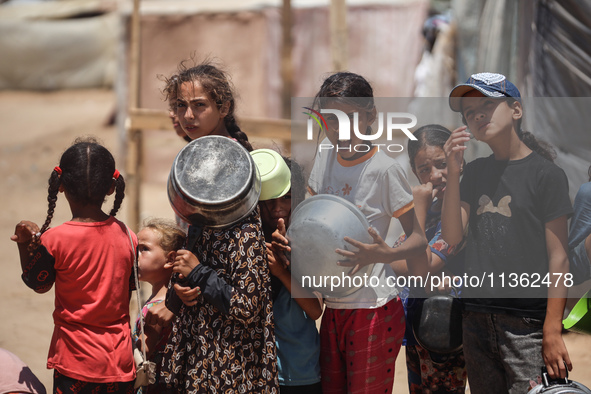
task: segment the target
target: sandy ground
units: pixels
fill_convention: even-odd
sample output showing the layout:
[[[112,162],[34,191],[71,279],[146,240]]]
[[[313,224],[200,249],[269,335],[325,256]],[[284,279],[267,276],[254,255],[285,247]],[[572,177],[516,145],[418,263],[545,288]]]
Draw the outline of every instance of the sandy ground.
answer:
[[[21,282],[17,248],[9,238],[19,220],[28,219],[42,224],[46,215],[47,179],[54,166],[58,164],[59,157],[78,135],[95,135],[115,154],[119,169],[124,170],[118,151],[116,131],[114,127],[104,127],[105,122],[115,105],[115,96],[111,90],[80,90],[48,93],[12,92],[0,92],[0,171],[3,175],[0,179],[1,200],[3,208],[0,212],[0,248],[3,252],[0,258],[3,273],[0,277],[0,298],[3,302],[2,313],[4,317],[0,337],[0,346],[16,354],[25,361],[51,392],[52,385],[51,372],[46,369],[46,358],[53,327],[52,317],[54,290],[39,296]],[[150,216],[172,217],[173,213],[168,203],[165,192],[165,180],[175,154],[185,144],[171,132],[147,132],[145,141],[146,153],[146,180],[142,186],[142,202],[141,219]],[[591,363],[591,336],[568,334],[565,339],[575,368],[571,375],[573,379],[591,387],[591,376],[588,372],[588,367]],[[395,393],[407,392],[403,350],[396,363]],[[63,196],[59,199],[52,225],[57,225],[69,219],[71,214]],[[271,141],[253,140],[255,147],[264,147],[272,145]],[[127,208],[124,200],[122,212],[117,216],[125,221]],[[112,201],[108,200],[105,206],[106,210],[110,209]]]

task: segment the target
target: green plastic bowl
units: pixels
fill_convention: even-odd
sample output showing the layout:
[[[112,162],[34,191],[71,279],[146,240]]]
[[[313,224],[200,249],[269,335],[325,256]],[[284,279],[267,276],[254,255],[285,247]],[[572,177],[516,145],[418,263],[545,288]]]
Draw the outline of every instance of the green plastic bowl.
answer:
[[[567,330],[591,335],[591,290],[589,290],[577,303],[563,322],[564,328]]]

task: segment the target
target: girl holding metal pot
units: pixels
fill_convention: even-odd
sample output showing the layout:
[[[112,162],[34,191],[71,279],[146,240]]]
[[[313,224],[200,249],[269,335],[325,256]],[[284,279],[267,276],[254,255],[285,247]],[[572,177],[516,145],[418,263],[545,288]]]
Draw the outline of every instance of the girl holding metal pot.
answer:
[[[161,380],[180,392],[241,392],[278,393],[278,388],[269,269],[266,260],[266,250],[258,207],[239,221],[226,227],[205,226],[201,235],[190,250],[180,249],[170,267],[186,281],[187,286],[173,285],[184,304],[173,320],[172,332],[164,353]],[[176,98],[175,105],[180,124],[187,135],[193,140],[208,136],[224,136],[235,140],[248,150],[252,150],[247,137],[238,127],[234,118],[234,103],[233,90],[226,74],[208,62],[187,69],[181,62],[179,73],[167,79],[165,90],[169,100]],[[194,291],[198,286],[202,294],[195,298]]]
[[[330,194],[339,196],[358,207],[370,223],[369,233],[375,242],[369,245],[345,236],[345,241],[353,245],[358,251],[335,250],[350,261],[340,264],[355,266],[374,264],[370,274],[375,285],[356,289],[353,293],[340,297],[327,297],[320,331],[321,341],[321,370],[323,393],[371,392],[390,393],[393,386],[395,359],[400,349],[404,332],[404,313],[397,289],[387,284],[394,273],[388,263],[395,260],[415,257],[426,251],[426,241],[415,214],[411,189],[397,162],[372,145],[369,151],[358,152],[353,148],[362,141],[351,131],[351,139],[340,139],[336,116],[326,116],[326,140],[322,142],[340,148],[317,155],[309,179],[310,194]],[[315,98],[314,108],[343,111],[354,122],[357,129],[371,133],[371,126],[378,115],[373,96],[373,89],[367,80],[360,75],[348,72],[338,72],[326,78]],[[383,241],[392,217],[396,217],[409,237],[400,247],[392,249]]]
[[[443,147],[451,134],[447,128],[434,124],[419,127],[413,134],[418,140],[408,140],[408,152],[411,168],[421,185],[413,188],[413,194],[417,215],[425,218],[425,232],[428,244],[429,271],[437,275],[444,271],[448,277],[463,272],[463,242],[455,246],[448,245],[441,237],[441,209],[446,186],[447,168]],[[464,359],[461,347],[461,319],[457,332],[448,333],[449,341],[444,341],[435,349],[428,349],[421,345],[421,341],[413,334],[413,324],[420,314],[422,303],[427,294],[423,289],[405,288],[401,295],[406,312],[407,321],[405,337],[409,392],[419,394],[424,392],[441,393],[464,393],[467,379]],[[408,273],[406,260],[392,262],[392,266],[397,274],[404,275]],[[460,345],[460,349],[443,349],[451,343]],[[444,331],[447,325],[439,322],[437,331]],[[407,238],[403,234],[397,243]],[[460,319],[462,314],[456,314]]]

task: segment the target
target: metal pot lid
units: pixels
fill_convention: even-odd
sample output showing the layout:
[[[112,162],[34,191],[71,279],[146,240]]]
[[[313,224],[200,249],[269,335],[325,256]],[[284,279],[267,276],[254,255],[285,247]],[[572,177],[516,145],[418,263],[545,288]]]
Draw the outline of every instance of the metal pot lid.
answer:
[[[254,163],[249,154],[239,143],[227,137],[221,136],[204,136],[189,143],[179,152],[173,164],[170,176],[174,178],[178,191],[188,199],[203,204],[210,204],[214,205],[238,199],[248,193],[252,185],[254,167]]]

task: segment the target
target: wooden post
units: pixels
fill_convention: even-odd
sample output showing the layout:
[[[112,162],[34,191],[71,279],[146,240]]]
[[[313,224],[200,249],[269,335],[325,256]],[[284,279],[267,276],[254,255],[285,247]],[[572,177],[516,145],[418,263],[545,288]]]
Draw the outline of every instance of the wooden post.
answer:
[[[291,0],[283,0],[282,15],[282,35],[281,60],[282,93],[282,117],[285,119],[291,119],[291,101],[293,86],[292,48],[293,44],[291,35],[292,29],[292,19]]]
[[[141,191],[141,180],[143,137],[140,129],[131,129],[131,122],[127,122],[128,137],[127,174],[127,199],[129,206],[128,224],[135,231],[139,230]],[[131,37],[129,73],[129,108],[128,113],[134,112],[139,106],[140,56],[140,41],[141,37],[140,24],[140,0],[134,0],[133,5],[133,10],[131,22]]]
[[[347,26],[347,20],[346,15],[347,13],[346,0],[331,0],[330,11],[330,25],[331,51],[333,62],[333,67],[334,71],[342,71],[347,69],[348,51]]]

